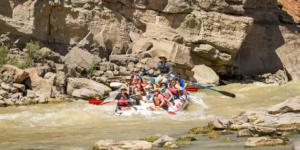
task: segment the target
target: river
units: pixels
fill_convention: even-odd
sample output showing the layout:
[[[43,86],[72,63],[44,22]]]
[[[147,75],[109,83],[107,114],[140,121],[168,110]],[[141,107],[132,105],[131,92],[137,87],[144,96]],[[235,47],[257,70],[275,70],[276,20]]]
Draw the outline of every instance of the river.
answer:
[[[93,145],[97,140],[104,139],[127,140],[136,140],[140,138],[149,136],[167,134],[175,138],[186,134],[190,128],[198,126],[205,126],[215,116],[223,116],[227,118],[232,118],[244,111],[249,110],[265,110],[278,103],[282,102],[290,97],[296,96],[300,94],[300,82],[290,82],[283,86],[276,85],[269,85],[261,83],[247,84],[232,84],[224,86],[216,87],[216,89],[231,92],[236,94],[237,98],[230,98],[209,90],[203,89],[196,93],[191,93],[191,95],[200,97],[210,107],[204,110],[200,105],[190,104],[185,112],[181,112],[176,115],[159,115],[145,116],[141,115],[125,116],[115,116],[114,111],[116,103],[99,106],[91,105],[86,101],[81,100],[70,103],[33,105],[16,107],[10,107],[0,108],[0,149],[18,149],[22,148],[35,149],[92,149]],[[220,139],[210,139],[206,136],[196,135],[199,139],[190,146],[182,146],[182,149],[188,149],[192,150],[201,149],[233,149],[227,145],[229,144],[221,142],[226,137],[224,136]],[[236,131],[234,136],[226,136],[232,138],[237,141],[229,143],[238,149],[244,149],[246,138],[236,138]],[[276,149],[290,149],[292,146],[277,146]],[[257,149],[274,149],[274,147],[265,147]],[[299,138],[298,134],[291,137],[291,139]]]

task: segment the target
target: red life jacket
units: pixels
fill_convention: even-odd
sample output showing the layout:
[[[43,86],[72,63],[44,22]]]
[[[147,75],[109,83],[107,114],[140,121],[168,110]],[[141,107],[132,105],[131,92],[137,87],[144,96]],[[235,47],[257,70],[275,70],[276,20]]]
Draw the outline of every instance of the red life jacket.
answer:
[[[127,106],[128,105],[128,101],[127,97],[122,95],[120,99],[119,98],[119,103],[118,101],[119,106]]]
[[[169,100],[171,96],[167,93],[167,89],[163,91],[162,89],[162,93],[163,97],[164,97],[168,100]]]
[[[169,89],[173,95],[177,95],[178,94],[178,90],[176,89],[175,85],[171,85],[169,88]]]

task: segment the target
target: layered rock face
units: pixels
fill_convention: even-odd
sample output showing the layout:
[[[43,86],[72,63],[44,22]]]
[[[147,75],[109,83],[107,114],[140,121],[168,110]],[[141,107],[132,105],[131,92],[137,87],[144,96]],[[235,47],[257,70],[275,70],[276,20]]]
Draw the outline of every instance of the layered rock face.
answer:
[[[300,23],[300,10],[299,5],[300,7],[300,2],[297,0],[278,0],[278,7],[283,10],[288,12],[288,15],[289,13],[292,17],[293,15],[293,18],[296,23]]]
[[[160,0],[48,0],[44,1],[34,0],[4,0],[0,8],[0,34],[1,32],[0,42],[3,46],[9,44],[13,47],[24,48],[25,43],[32,39],[39,40],[41,44],[64,56],[68,54],[71,57],[63,59],[71,65],[72,61],[68,59],[77,54],[73,47],[78,47],[85,50],[92,55],[109,60],[111,55],[137,54],[139,59],[152,58],[147,61],[155,62],[154,58],[161,54],[165,54],[174,67],[175,72],[180,72],[186,78],[193,80],[192,69],[198,65],[205,65],[211,68],[219,75],[225,76],[262,74],[272,72],[274,73],[283,67],[275,52],[276,49],[291,40],[298,39],[298,27],[293,24],[292,17],[285,12],[277,8],[277,0],[246,0],[242,1],[230,0],[180,0],[176,1]],[[77,68],[71,67],[77,73],[81,73],[83,64],[79,64]],[[79,58],[84,60],[84,56]]]

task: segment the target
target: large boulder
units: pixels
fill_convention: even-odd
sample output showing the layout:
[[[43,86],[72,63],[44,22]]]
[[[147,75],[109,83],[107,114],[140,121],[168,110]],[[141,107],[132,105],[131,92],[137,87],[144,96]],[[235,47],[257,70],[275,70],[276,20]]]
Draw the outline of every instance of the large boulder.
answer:
[[[115,63],[116,65],[123,66],[127,66],[127,64],[131,62],[136,63],[139,61],[137,57],[135,56],[137,55],[110,55],[109,59],[111,63]]]
[[[14,66],[10,65],[3,65],[1,69],[0,70],[0,74],[3,74],[5,76],[9,76],[13,77],[13,78],[12,82],[15,83],[21,83],[24,79],[28,77],[28,73],[23,70],[20,69]]]
[[[282,145],[286,145],[285,141],[284,141],[280,139],[270,139],[266,137],[251,137],[247,139],[245,146],[248,147],[252,147],[267,146],[273,146]]]
[[[191,49],[188,47],[178,43],[170,41],[158,39],[157,40],[150,38],[143,38],[138,41],[134,43],[132,50],[133,53],[139,54],[140,58],[145,58],[150,57],[152,58],[157,57],[163,54],[167,57],[167,60],[173,64],[173,67],[179,67],[186,68],[190,69],[194,67],[194,64],[191,55]],[[148,43],[152,43],[152,46],[148,47],[144,47],[146,46],[144,45]],[[157,64],[153,64],[151,65],[155,65]]]
[[[28,73],[29,77],[29,78],[26,79],[25,84],[33,90],[37,96],[45,98],[49,98],[51,97],[52,87],[47,81],[38,75],[38,71],[34,68],[24,70]]]
[[[110,91],[111,93],[112,89],[103,84],[99,83],[95,81],[84,78],[68,78],[67,81],[68,83],[67,88],[67,92],[68,94],[72,94],[76,89],[86,89],[97,92],[100,96],[108,95]]]
[[[224,117],[220,116],[218,117],[214,117],[213,120],[208,123],[208,127],[211,129],[217,130],[226,129],[229,125],[229,120],[228,120]]]
[[[67,68],[76,70],[76,72],[81,73],[85,71],[86,71],[87,68],[93,61],[94,56],[90,53],[79,48],[75,47],[64,57],[63,61],[64,61]],[[96,57],[98,61],[101,60],[97,57]]]
[[[75,89],[72,94],[73,97],[82,98],[86,99],[93,98],[99,99],[100,97],[100,96],[97,92],[87,89]]]
[[[277,49],[276,48],[276,52],[288,74],[291,80],[300,80],[300,74],[299,72],[300,62],[298,59],[298,58],[300,55],[300,49],[299,51],[300,43],[300,39],[292,41],[289,41],[291,42],[285,44]]]
[[[300,96],[295,96],[297,97],[290,98],[283,102],[276,105],[272,107],[268,110],[269,113],[274,114],[290,112],[299,112],[300,110]]]
[[[193,77],[197,80],[197,84],[198,83],[205,86],[214,86],[219,85],[219,76],[210,68],[204,65],[197,65],[191,70],[194,72],[194,76]]]

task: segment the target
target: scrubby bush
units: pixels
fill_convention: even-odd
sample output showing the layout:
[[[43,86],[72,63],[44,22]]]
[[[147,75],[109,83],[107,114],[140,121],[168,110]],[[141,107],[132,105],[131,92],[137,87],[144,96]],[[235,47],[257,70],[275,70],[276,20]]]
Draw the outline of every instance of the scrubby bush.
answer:
[[[97,73],[96,67],[97,68],[101,66],[97,64],[99,63],[98,62],[97,59],[98,61],[97,57],[94,57],[93,61],[89,66],[88,64],[87,70],[90,76],[91,74],[91,76]]]
[[[7,60],[7,56],[9,52],[8,48],[9,50],[9,46],[5,46],[7,47],[0,47],[0,68],[5,64],[7,64],[8,58]]]

